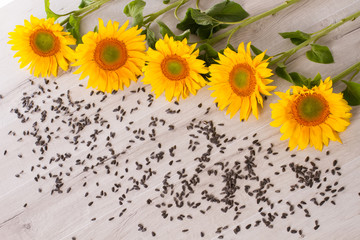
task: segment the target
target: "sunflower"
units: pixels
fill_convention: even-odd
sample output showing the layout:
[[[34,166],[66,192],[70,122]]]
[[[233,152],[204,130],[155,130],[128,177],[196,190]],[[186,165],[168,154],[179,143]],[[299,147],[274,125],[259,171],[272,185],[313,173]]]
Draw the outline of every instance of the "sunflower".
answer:
[[[76,74],[81,73],[80,80],[89,75],[88,87],[96,88],[101,91],[109,92],[110,93],[114,90],[123,89],[124,84],[127,88],[132,80],[136,82],[138,76],[143,75],[141,70],[145,64],[145,35],[140,35],[142,30],[135,27],[126,30],[129,22],[125,22],[119,29],[119,23],[115,21],[113,24],[110,20],[105,27],[102,19],[99,19],[99,28],[98,32],[89,32],[82,37],[83,44],[79,44],[76,50],[76,62],[73,66],[80,66],[74,73]]]
[[[194,51],[196,44],[189,46],[188,47],[186,38],[181,41],[176,41],[171,37],[165,35],[164,39],[158,40],[155,45],[156,50],[149,48],[147,52],[147,58],[148,64],[144,68],[144,74],[143,83],[151,85],[156,97],[159,97],[165,90],[165,96],[168,101],[171,101],[173,97],[176,97],[178,101],[181,95],[184,100],[191,92],[194,96],[199,89],[205,86],[206,82],[200,74],[204,74],[208,72],[204,64],[205,62],[197,58],[199,54],[199,50]]]
[[[211,75],[209,85],[212,86],[208,89],[215,91],[210,95],[215,98],[215,101],[221,111],[228,106],[226,114],[230,113],[230,119],[240,110],[240,120],[247,120],[251,112],[258,119],[258,103],[263,107],[263,100],[261,94],[267,95],[271,95],[269,92],[275,89],[275,86],[266,86],[273,81],[267,78],[273,75],[272,74],[271,69],[267,68],[268,64],[267,60],[264,60],[265,52],[258,55],[253,59],[251,58],[250,47],[251,43],[248,43],[246,52],[244,46],[244,42],[238,45],[238,52],[236,52],[227,47],[224,51],[224,55],[219,53],[219,59],[216,64],[210,65],[209,70]]]
[[[285,140],[289,138],[289,146],[291,150],[297,146],[301,149],[305,149],[309,144],[317,149],[321,151],[323,147],[323,144],[327,146],[330,140],[342,142],[338,133],[343,132],[350,123],[349,119],[352,115],[350,112],[351,108],[343,97],[342,93],[333,93],[331,80],[328,78],[324,81],[320,81],[320,85],[309,89],[306,87],[293,86],[285,93],[279,92],[275,93],[282,99],[276,103],[270,104],[272,111],[272,118],[275,120],[269,124],[274,127],[281,127],[279,132],[283,133],[281,140]]]
[[[77,41],[68,33],[63,31],[63,27],[59,24],[54,24],[54,18],[44,19],[39,19],[31,15],[30,21],[24,20],[24,26],[18,24],[14,31],[9,33],[11,39],[8,43],[12,45],[11,49],[18,52],[13,57],[20,57],[19,62],[21,62],[20,69],[30,64],[28,68],[32,74],[37,77],[41,75],[44,77],[52,75],[57,77],[58,67],[59,66],[65,71],[67,70],[70,62],[74,61],[74,51],[67,45],[74,45]]]

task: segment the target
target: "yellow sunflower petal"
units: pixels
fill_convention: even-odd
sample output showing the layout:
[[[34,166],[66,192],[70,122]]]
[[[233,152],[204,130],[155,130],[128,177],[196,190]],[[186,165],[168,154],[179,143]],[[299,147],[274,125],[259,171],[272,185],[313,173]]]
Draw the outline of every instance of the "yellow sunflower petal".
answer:
[[[305,149],[307,146],[309,142],[310,135],[310,131],[309,127],[305,126],[303,126],[301,130],[299,142],[299,148],[301,149]]]
[[[114,90],[122,90],[124,85],[128,87],[131,81],[137,81],[137,76],[142,74],[142,69],[145,65],[145,47],[144,37],[139,37],[139,31],[134,28],[127,30],[128,20],[119,29],[119,23],[109,21],[105,27],[103,21],[99,18],[99,33],[89,32],[83,36],[83,44],[79,44],[76,49],[76,61],[73,66],[80,66],[78,70],[74,72],[76,74],[81,73],[80,80],[89,75],[88,87],[96,88],[101,91],[109,92],[110,93]]]
[[[293,134],[295,130],[296,125],[297,125],[294,121],[290,120],[288,120],[288,122],[287,120],[283,126],[285,126],[286,123],[287,125],[284,129],[283,134],[280,139],[281,140],[285,140],[293,136]]]
[[[249,116],[249,113],[251,110],[250,102],[249,97],[243,97],[242,100],[242,104],[240,110],[240,120],[247,120]]]
[[[19,68],[22,68],[29,65],[30,72],[36,76],[41,76],[46,77],[51,75],[56,76],[58,71],[57,72],[59,65],[62,69],[67,70],[70,62],[74,61],[74,51],[67,45],[73,45],[75,40],[69,33],[63,32],[63,28],[58,24],[54,24],[54,18],[44,19],[39,19],[31,15],[30,21],[24,20],[24,26],[19,25],[15,27],[14,32],[10,32],[9,35],[10,40],[9,44],[13,45],[10,49],[17,51],[14,57],[20,57],[19,62],[21,63]]]
[[[181,97],[185,99],[191,92],[194,96],[201,87],[205,86],[206,82],[200,74],[208,72],[207,71],[204,65],[205,62],[197,58],[199,51],[194,51],[195,45],[188,46],[186,40],[180,41],[176,41],[167,35],[162,39],[158,40],[155,45],[156,50],[150,49],[147,52],[147,65],[143,68],[144,72],[143,84],[150,84],[157,97],[161,95],[165,90],[165,96],[168,101],[171,101],[175,96],[178,100]]]
[[[239,111],[241,104],[241,100],[236,98],[234,98],[231,102],[228,108],[226,113],[229,114],[230,112],[230,118],[231,118]]]
[[[314,126],[310,128],[310,142],[314,145],[315,149],[320,150],[321,152],[322,148],[322,132],[320,127],[318,126]]]
[[[301,130],[301,126],[300,125],[296,125],[294,129],[293,134],[290,138],[289,142],[289,146],[290,150],[292,150],[298,145],[299,139],[299,135]]]
[[[265,54],[261,54],[252,60],[251,56],[250,47],[251,43],[247,43],[246,50],[244,44],[240,42],[237,53],[229,48],[225,49],[223,54],[219,54],[219,59],[216,64],[210,65],[209,69],[211,77],[210,77],[208,85],[210,86],[209,90],[215,91],[210,95],[216,98],[215,102],[217,102],[220,110],[221,110],[228,106],[227,114],[234,115],[238,105],[240,102],[240,120],[247,120],[251,112],[257,119],[259,115],[259,103],[262,108],[263,104],[261,94],[271,95],[269,92],[276,88],[273,86],[266,86],[273,81],[265,78],[271,76],[271,70],[266,67],[267,60],[263,59]],[[235,106],[232,102],[236,102]],[[227,96],[234,96],[230,98]]]
[[[344,131],[350,123],[351,113],[349,112],[351,108],[344,100],[342,94],[332,93],[332,81],[328,78],[324,81],[320,81],[319,85],[312,88],[291,86],[292,94],[289,89],[286,93],[276,93],[281,99],[276,103],[270,104],[272,111],[272,118],[275,120],[269,124],[277,128],[281,126],[280,131],[284,135],[279,139],[284,140],[290,138],[288,146],[292,149],[298,145],[300,149],[304,149],[309,145],[320,151],[323,149],[323,145],[328,146],[329,140],[342,142],[338,133]]]

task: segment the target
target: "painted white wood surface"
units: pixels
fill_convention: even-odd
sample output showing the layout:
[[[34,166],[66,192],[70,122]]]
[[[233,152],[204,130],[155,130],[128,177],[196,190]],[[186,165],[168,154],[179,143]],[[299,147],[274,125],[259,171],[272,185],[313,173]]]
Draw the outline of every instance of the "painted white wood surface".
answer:
[[[124,172],[125,167],[129,168],[127,175],[139,179],[143,176],[136,168],[135,161],[141,162],[154,151],[158,151],[157,142],[163,143],[162,150],[167,152],[169,147],[177,145],[176,155],[174,159],[168,156],[157,165],[150,165],[158,172],[151,180],[147,189],[129,193],[126,199],[132,201],[121,206],[117,203],[120,193],[109,193],[114,179],[106,174],[103,168],[95,175],[75,167],[70,177],[66,178],[64,190],[71,186],[72,192],[50,195],[53,182],[45,181],[38,183],[34,181],[34,172],[30,172],[30,167],[39,163],[39,155],[30,153],[34,146],[33,139],[24,137],[24,142],[17,142],[22,131],[32,126],[20,124],[15,114],[9,112],[13,108],[21,108],[20,100],[24,92],[32,93],[43,80],[31,77],[26,70],[21,70],[8,44],[8,33],[30,16],[45,17],[42,0],[15,0],[0,8],[0,93],[4,98],[0,100],[0,239],[85,239],[152,239],[151,230],[156,232],[156,239],[200,239],[200,230],[206,233],[205,239],[217,239],[219,235],[215,233],[214,226],[230,225],[222,234],[225,239],[299,239],[300,235],[286,232],[287,225],[304,231],[305,239],[360,239],[360,193],[360,150],[358,146],[360,127],[360,107],[353,108],[352,122],[347,131],[341,134],[343,144],[333,143],[321,153],[310,148],[299,152],[285,152],[287,142],[281,142],[279,130],[269,126],[271,113],[268,104],[277,100],[277,96],[271,96],[267,101],[258,121],[253,116],[246,122],[240,123],[237,114],[232,120],[223,112],[217,111],[206,87],[196,95],[180,101],[180,106],[167,102],[164,97],[157,98],[149,109],[140,104],[138,112],[126,117],[123,123],[116,122],[112,110],[120,104],[129,110],[136,105],[137,99],[145,103],[151,88],[145,85],[146,93],[134,94],[130,91],[143,87],[141,81],[114,95],[109,95],[104,103],[98,102],[102,96],[89,96],[90,89],[79,87],[79,83],[86,85],[86,81],[79,82],[78,77],[70,72],[61,74],[58,78],[50,78],[51,82],[56,81],[59,88],[54,94],[66,93],[69,88],[73,97],[96,103],[103,109],[102,116],[108,116],[112,127],[119,137],[113,143],[114,148],[121,152],[133,137],[131,131],[138,128],[147,129],[151,116],[166,119],[165,127],[157,129],[157,141],[135,142],[116,170],[112,166],[111,171]],[[337,181],[346,189],[336,198],[336,205],[328,204],[311,208],[312,218],[306,218],[299,212],[286,220],[277,219],[272,230],[263,226],[245,230],[246,225],[258,219],[258,206],[252,202],[247,202],[246,212],[233,222],[233,214],[225,214],[215,207],[205,215],[199,213],[199,209],[185,212],[193,216],[193,220],[175,221],[164,220],[156,207],[146,205],[149,198],[160,204],[159,194],[153,189],[160,187],[164,175],[171,170],[176,184],[176,171],[184,168],[192,173],[197,165],[193,159],[199,155],[187,150],[189,139],[186,127],[193,118],[216,123],[225,123],[224,127],[218,126],[218,131],[238,139],[258,133],[258,137],[265,149],[272,143],[281,153],[271,160],[277,167],[292,161],[302,161],[307,156],[320,157],[321,161],[316,163],[325,170],[332,167],[332,160],[337,159],[342,168],[342,176],[335,177],[330,181]],[[277,14],[250,25],[236,33],[232,40],[233,45],[251,40],[259,49],[268,49],[271,55],[292,47],[290,42],[281,38],[277,33],[299,29],[306,32],[313,32],[350,14],[360,10],[360,0],[305,0]],[[304,56],[305,50],[300,51],[290,59],[288,66],[291,71],[298,71],[307,76],[314,76],[319,72],[324,76],[335,75],[360,60],[360,40],[359,19],[341,26],[318,42],[327,45],[332,50],[336,64],[322,65],[310,62]],[[112,1],[84,19],[82,33],[92,29],[97,23],[97,18],[110,19],[123,22],[128,18],[121,11],[128,1]],[[275,177],[273,168],[258,159],[262,176],[269,176],[279,189],[288,189],[294,182],[293,175],[285,174]],[[222,155],[217,148],[212,157],[218,161],[244,161],[237,152],[238,147],[247,147],[250,142],[237,141],[227,145],[226,154]],[[240,0],[242,5],[252,16],[279,5],[283,0],[253,1]],[[286,192],[280,195],[268,193],[270,197],[295,202],[311,198],[317,190],[313,188],[304,191]],[[56,12],[66,12],[79,4],[73,0],[51,1],[52,9]],[[46,160],[58,152],[72,151],[73,147],[60,140],[45,155]],[[76,159],[88,154],[87,149],[79,149],[62,168],[73,166]],[[145,12],[150,13],[163,6],[160,0],[147,1]],[[62,171],[60,166],[53,164],[46,170],[36,169],[41,175]],[[159,18],[171,26],[175,26],[176,20],[171,12]],[[201,178],[202,186],[221,180],[205,175]],[[283,91],[290,85],[274,76],[278,90]],[[172,207],[168,212],[175,218],[185,210]],[[200,8],[205,9],[218,1],[200,1]],[[97,201],[95,197],[103,188],[109,195]],[[168,108],[181,109],[181,113],[172,115],[166,114]],[[237,236],[233,232],[233,228],[241,223],[242,230]],[[321,227],[317,231],[313,230],[315,219],[319,219]],[[139,222],[149,229],[144,233],[138,231]],[[69,134],[65,127],[59,133],[60,139]],[[130,183],[127,179],[117,180],[126,188]],[[130,132],[125,130],[131,120],[135,122]],[[18,131],[16,137],[8,136],[10,130]],[[182,163],[167,164],[171,160],[182,159]],[[340,83],[333,88],[339,92],[344,86]],[[172,123],[176,129],[169,134],[168,127]],[[206,152],[206,141],[198,147]],[[124,208],[128,208],[122,217],[117,217]],[[240,195],[238,200],[248,200],[245,195]],[[211,107],[210,114],[204,115],[207,107]],[[96,108],[86,113],[90,115],[95,114]],[[104,150],[98,149],[94,153],[103,154]],[[24,170],[19,179],[14,176]],[[94,201],[94,206],[88,207],[89,201]],[[9,152],[5,156],[1,155],[5,149]],[[220,49],[224,43],[220,43],[215,46]],[[29,82],[29,78],[36,83],[32,86]],[[178,14],[184,15],[185,7]],[[332,153],[326,157],[326,149]],[[90,193],[88,197],[84,197],[85,191]],[[180,231],[189,228],[186,234]],[[185,6],[195,5],[193,1]],[[56,130],[57,124],[50,127]],[[23,154],[22,158],[17,157],[19,153]],[[121,102],[123,95],[127,100]],[[81,187],[86,181],[87,187]],[[90,221],[94,216],[98,220]],[[295,153],[298,157],[290,158]],[[126,157],[130,163],[125,164]],[[44,95],[41,99],[47,101]],[[42,193],[37,192],[42,187]],[[198,108],[200,102],[203,106]]]

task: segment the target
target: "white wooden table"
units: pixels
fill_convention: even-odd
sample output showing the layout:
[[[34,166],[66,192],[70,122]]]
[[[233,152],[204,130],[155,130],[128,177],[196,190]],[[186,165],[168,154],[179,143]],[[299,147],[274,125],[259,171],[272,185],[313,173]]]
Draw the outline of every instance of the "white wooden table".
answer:
[[[352,125],[341,136],[343,144],[332,142],[322,153],[310,148],[303,151],[286,152],[287,142],[280,142],[280,130],[268,126],[271,119],[269,103],[277,100],[276,96],[269,97],[258,121],[253,116],[246,122],[239,122],[237,114],[233,119],[216,109],[207,87],[185,100],[168,103],[163,96],[151,102],[151,89],[140,81],[102,101],[104,94],[90,96],[91,89],[85,89],[86,80],[80,82],[71,72],[63,73],[57,78],[50,78],[47,85],[43,79],[35,79],[25,70],[21,70],[8,44],[8,33],[30,16],[45,17],[42,0],[14,0],[0,8],[0,93],[3,97],[0,102],[0,239],[200,239],[203,233],[205,239],[360,239],[360,152],[358,135],[360,131],[360,107],[353,107]],[[237,33],[232,40],[233,45],[251,40],[259,49],[268,49],[271,55],[292,47],[291,42],[281,38],[277,33],[296,30],[314,32],[360,9],[360,0],[305,0],[279,13],[248,26]],[[333,76],[360,60],[360,19],[344,25],[319,41],[332,49],[336,64],[324,65],[309,62],[304,55],[304,49],[290,59],[288,69],[313,77],[319,72],[324,76]],[[83,34],[97,25],[97,17],[123,22],[127,19],[121,11],[128,1],[112,1],[85,19],[82,28]],[[307,173],[313,173],[311,162],[321,171],[321,178],[310,187],[302,184],[291,169],[291,162],[304,166]],[[243,7],[253,16],[281,4],[282,0],[260,1],[239,0]],[[245,156],[250,154],[249,145],[256,151],[253,170],[260,180],[269,178],[272,185],[247,178]],[[41,113],[25,113],[22,98],[26,96],[47,113],[46,119],[41,123]],[[52,139],[43,155],[35,143],[37,139],[25,131],[32,132],[36,120],[38,132],[46,141],[49,134]],[[66,12],[78,5],[77,1],[53,1],[50,5],[55,12]],[[82,130],[77,138],[68,123],[80,125],[86,116],[93,123]],[[148,1],[145,12],[149,13],[163,6],[161,0]],[[51,111],[51,107],[59,96],[68,110]],[[257,204],[256,189],[260,187],[272,205],[262,201]],[[171,12],[159,18],[171,26],[177,23]],[[283,91],[289,87],[288,83],[274,77],[278,90]],[[17,109],[30,119],[23,124],[12,109]],[[73,101],[85,100],[77,105],[70,106],[66,96],[68,89]],[[235,193],[233,198],[220,193],[225,186]],[[200,8],[205,9],[218,1],[200,1]],[[231,184],[231,171],[243,170]],[[219,135],[210,142],[202,132]],[[261,218],[269,219],[269,212],[274,219],[267,226]],[[95,142],[90,136],[96,130],[100,131]],[[334,88],[338,93],[344,86],[339,83]],[[184,194],[182,207],[175,206],[182,201],[178,194]],[[227,198],[239,204],[224,203]],[[267,151],[270,145],[277,156]],[[183,6],[179,16],[185,15]],[[57,183],[61,193],[55,191]],[[219,43],[216,47],[221,48],[224,43]],[[35,91],[41,94],[31,97]],[[110,157],[119,153],[115,160]],[[193,1],[185,6],[195,5]],[[100,120],[96,123],[97,112]],[[85,105],[95,103],[95,107]],[[38,86],[44,87],[44,93]]]

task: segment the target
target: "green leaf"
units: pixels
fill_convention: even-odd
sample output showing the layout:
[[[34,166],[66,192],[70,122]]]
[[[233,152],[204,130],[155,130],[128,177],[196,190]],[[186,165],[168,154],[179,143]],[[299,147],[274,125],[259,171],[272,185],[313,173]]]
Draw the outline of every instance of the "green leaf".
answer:
[[[299,31],[293,32],[288,32],[278,33],[285,39],[290,38],[291,42],[296,45],[298,45],[309,39],[311,37],[310,34],[308,34],[298,30]]]
[[[236,52],[238,51],[230,44],[227,44],[226,48],[220,50],[219,52],[220,54],[224,54],[224,50],[227,48],[228,48],[233,51]]]
[[[193,9],[191,12],[191,16],[194,21],[199,25],[205,25],[203,26],[210,25],[214,25],[217,23],[215,23],[213,18],[209,16],[205,13],[204,13],[197,9]]]
[[[240,21],[244,19],[250,15],[237,3],[233,1],[226,0],[216,5],[215,5],[206,11],[206,14],[219,21],[226,22],[235,22]]]
[[[191,12],[195,9],[189,8],[186,13],[184,19],[179,23],[178,23],[176,27],[181,30],[185,31],[185,30],[189,29],[192,34],[195,34],[197,29],[199,28],[199,26],[194,20],[191,15]]]
[[[230,22],[239,21],[245,18],[249,15],[240,5],[232,1],[226,0],[221,3],[217,4],[211,8],[204,12],[199,11],[201,10],[190,8],[188,9],[184,18],[177,26],[178,29],[185,31],[189,29],[192,34],[196,34],[198,36],[202,39],[206,39],[210,38],[213,34],[222,29],[227,27],[227,24],[221,24],[221,21],[225,21]]]
[[[66,30],[71,33],[71,34],[76,40],[76,44],[82,43],[82,41],[80,33],[80,24],[81,18],[76,16],[73,14],[72,14],[69,16],[69,20],[65,27]]]
[[[319,73],[314,77],[315,78],[311,80],[309,88],[311,88],[315,86],[318,86],[320,83],[320,79],[321,81],[322,77],[320,73]]]
[[[213,58],[217,58],[218,57],[218,53],[210,44],[204,43],[206,44],[202,44],[199,48],[200,53],[201,51],[205,51],[209,56]]]
[[[212,25],[211,24],[207,25],[201,25],[196,22],[193,18],[192,15],[196,17],[198,22],[203,23],[205,22],[202,22],[207,20],[202,19],[202,16],[199,10],[191,8],[190,7],[187,11],[185,16],[183,20],[178,24],[177,23],[177,28],[183,31],[190,30],[191,34],[195,34],[198,36],[202,39],[207,39],[212,36],[213,33],[221,29],[221,28],[218,27],[218,24]],[[194,14],[192,13],[195,12]]]
[[[230,44],[227,44],[226,48],[227,47],[233,51],[236,52],[238,51],[229,43]]]
[[[187,11],[185,16],[183,20],[178,24],[177,23],[177,28],[184,31],[189,30],[192,34],[196,34],[198,36],[202,39],[207,39],[211,37],[213,33],[214,33],[228,25],[220,24],[219,24],[210,17],[206,16],[206,14],[202,13],[197,9],[189,8]],[[211,21],[211,24],[207,24],[205,23],[210,23]]]
[[[306,86],[309,88],[319,84],[320,82],[321,77],[320,74],[318,74],[312,81],[311,79],[304,76],[297,72],[293,72],[289,73],[287,72],[286,67],[283,63],[277,63],[278,67],[275,69],[275,73],[280,77],[288,81],[296,86]]]
[[[189,39],[190,34],[190,30],[187,30],[182,33],[182,34],[174,36],[174,40],[181,41],[186,38],[187,39]]]
[[[157,41],[155,34],[155,33],[148,28],[147,28],[140,34],[144,34],[146,35],[146,39],[147,43],[150,48],[155,49],[155,44]]]
[[[81,9],[90,5],[95,2],[93,1],[95,0],[81,0],[81,2],[79,6],[80,10]]]
[[[294,84],[293,80],[289,73],[287,71],[285,66],[279,66],[275,69],[275,73],[280,77]]]
[[[344,81],[343,79],[343,81],[347,86],[347,87],[343,92],[343,96],[350,106],[355,106],[360,105],[360,84],[358,83],[348,81]]]
[[[252,51],[255,55],[258,55],[262,53],[264,51],[262,51],[254,46],[255,45],[251,45],[250,47]]]
[[[197,29],[196,33],[198,37],[199,36],[202,39],[210,39],[215,31],[214,32],[214,27],[210,25],[206,25],[208,26],[201,26]]]
[[[304,76],[296,72],[292,72],[290,73],[289,74],[293,82],[296,86],[301,86],[306,85],[307,87],[308,80],[309,79]]]
[[[97,24],[94,28],[93,32],[98,32],[98,27]]]
[[[142,26],[143,22],[143,10],[146,4],[143,0],[134,0],[130,2],[130,3],[126,5],[124,9],[124,13],[129,17],[133,17],[134,20],[133,21],[132,26],[136,26],[136,24],[139,28]]]
[[[321,63],[325,64],[334,63],[334,60],[331,52],[327,46],[324,46],[316,44],[311,44],[311,50],[307,51],[306,54],[307,58],[312,61],[317,63]]]
[[[50,0],[44,0],[45,6],[45,11],[48,19],[49,18],[54,18],[55,20],[59,18],[60,16],[52,11],[50,8]]]
[[[314,78],[312,81],[320,83],[320,81],[322,78],[321,74],[319,72]]]
[[[297,86],[305,86],[309,87],[310,79],[296,72],[287,73],[286,66],[282,64],[280,66],[278,63],[278,67],[275,69],[275,73],[280,77],[284,79]]]
[[[165,4],[167,4],[171,1],[169,0],[163,0],[164,5]]]
[[[165,23],[161,21],[157,21],[158,24],[160,29],[160,33],[164,38],[166,34],[167,35],[170,37],[173,37],[174,35],[174,34],[171,30]]]
[[[165,23],[161,21],[157,21],[157,22],[159,26],[161,35],[162,35],[164,38],[166,34],[167,35],[170,37],[174,37],[174,40],[177,41],[181,41],[185,38],[189,39],[190,31],[188,30],[184,31],[183,33],[179,35],[175,35],[171,30]]]
[[[256,56],[264,52],[264,51],[261,50],[257,48],[253,45],[250,46],[250,47],[253,52]],[[265,54],[264,59],[268,59],[270,56],[269,56]]]
[[[200,53],[198,58],[204,60],[206,64],[206,66],[210,66],[212,64],[216,63],[215,59],[218,59],[218,52],[210,45],[206,43],[204,44],[203,44],[199,47],[199,51]]]
[[[287,66],[282,62],[278,62],[276,65],[281,68],[285,68]]]

